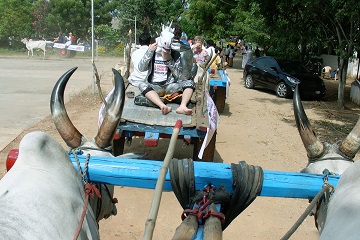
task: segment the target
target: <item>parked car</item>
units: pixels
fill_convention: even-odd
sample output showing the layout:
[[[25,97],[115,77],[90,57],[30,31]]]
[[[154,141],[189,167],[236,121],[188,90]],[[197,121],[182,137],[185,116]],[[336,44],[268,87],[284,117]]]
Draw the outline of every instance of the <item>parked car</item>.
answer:
[[[323,80],[317,75],[310,72],[304,65],[297,61],[286,59],[276,58],[267,56],[256,59],[246,64],[243,74],[245,82],[245,87],[250,89],[257,86],[269,89],[275,91],[277,96],[283,98],[287,98],[291,97],[296,86],[299,85],[299,91],[302,99],[310,98],[313,99],[319,99],[325,96],[326,88]]]

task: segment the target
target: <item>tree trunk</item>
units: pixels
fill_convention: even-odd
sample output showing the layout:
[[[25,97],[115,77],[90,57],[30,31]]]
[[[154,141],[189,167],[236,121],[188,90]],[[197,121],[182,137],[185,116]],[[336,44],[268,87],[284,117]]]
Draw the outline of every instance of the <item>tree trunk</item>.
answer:
[[[305,50],[307,50],[306,43],[304,43],[303,40],[300,44],[300,61],[303,62],[305,61],[305,56],[307,51]]]
[[[338,105],[340,109],[344,109],[345,104],[344,103],[344,95],[345,91],[346,79],[348,64],[348,58],[342,58],[340,59],[339,70],[339,78],[338,97]]]

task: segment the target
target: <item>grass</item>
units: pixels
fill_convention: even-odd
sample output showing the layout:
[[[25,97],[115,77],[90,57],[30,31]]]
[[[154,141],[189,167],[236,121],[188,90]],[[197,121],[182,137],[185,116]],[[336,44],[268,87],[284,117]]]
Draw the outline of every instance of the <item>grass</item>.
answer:
[[[4,48],[0,48],[0,55],[15,55],[22,54],[28,50],[25,49],[21,49],[15,50]]]

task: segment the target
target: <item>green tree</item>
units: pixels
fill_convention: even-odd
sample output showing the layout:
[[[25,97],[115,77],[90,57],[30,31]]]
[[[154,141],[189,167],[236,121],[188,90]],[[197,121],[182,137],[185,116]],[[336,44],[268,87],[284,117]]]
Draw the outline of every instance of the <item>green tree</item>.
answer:
[[[166,24],[172,21],[177,21],[183,12],[185,2],[178,0],[124,0],[122,1],[118,1],[118,4],[113,14],[113,15],[117,17],[119,21],[119,29],[122,34],[123,32],[123,40],[127,39],[126,35],[131,28],[133,34],[134,32],[134,20],[136,16],[137,22],[137,36],[143,32],[149,32],[155,37],[160,33],[161,29],[161,24]]]
[[[46,18],[48,14],[49,10],[49,5],[48,1],[44,0],[39,0],[33,4],[34,6],[33,15],[34,21],[32,22],[32,26],[33,30],[32,31],[34,36],[38,38],[42,38],[46,37],[47,27],[47,23]]]
[[[32,28],[31,24],[33,19],[33,8],[32,1],[26,0],[27,1],[21,0],[4,0],[0,2],[0,7],[1,11],[0,18],[0,42],[1,46],[8,46],[8,37],[12,38],[15,40],[20,41],[22,38],[31,36]]]
[[[334,46],[336,53],[339,58],[339,76],[338,99],[338,105],[340,108],[344,108],[344,95],[348,65],[349,61],[354,55],[354,49],[360,49],[359,39],[360,41],[360,16],[359,12],[360,6],[360,2],[355,0],[335,0],[329,1],[319,0],[317,1],[309,1],[314,11],[318,12],[322,17],[318,19],[319,23],[322,26],[324,38],[328,42],[335,43]]]
[[[103,41],[103,45],[104,45],[107,47],[115,47],[115,46],[120,35],[117,30],[107,25],[103,24],[96,26],[94,29],[95,38]]]
[[[190,28],[191,36],[200,35],[214,40],[223,36],[227,37],[231,35],[236,35],[239,33],[234,30],[234,17],[231,13],[231,10],[237,6],[236,2],[230,1],[204,0],[189,0],[189,4],[188,8],[183,15],[186,28]]]
[[[235,16],[234,24],[233,29],[234,32],[238,32],[238,36],[242,39],[246,39],[247,40],[263,47],[272,45],[272,37],[270,29],[266,26],[264,18],[260,12],[260,7],[258,3],[253,2],[248,5],[240,5],[236,8],[231,11]]]
[[[353,0],[333,0],[329,1],[325,0],[295,0],[290,2],[285,0],[276,0],[272,1],[262,0],[243,0],[241,5],[248,7],[255,3],[259,3],[259,17],[263,17],[265,26],[270,37],[271,45],[276,49],[278,54],[282,53],[286,56],[299,56],[302,61],[308,52],[308,47],[318,45],[323,48],[330,44],[334,48],[339,59],[339,73],[338,104],[340,108],[344,108],[344,92],[346,81],[346,76],[349,59],[353,56],[354,49],[359,49],[359,39],[360,33],[359,29],[360,23],[360,16],[358,12],[360,8],[360,2]],[[251,16],[247,16],[243,19],[251,19]],[[251,32],[244,28],[243,30],[247,33]]]
[[[53,0],[49,1],[45,0],[4,0],[0,2],[0,9],[2,9],[2,13],[0,16],[0,41],[5,44],[10,36],[20,40],[22,37],[34,38],[52,38],[56,36],[59,31],[65,33],[72,32],[76,37],[89,38],[91,34],[91,0]],[[114,1],[110,0],[94,0],[94,20],[95,26],[103,24],[110,26],[113,14],[116,6]]]

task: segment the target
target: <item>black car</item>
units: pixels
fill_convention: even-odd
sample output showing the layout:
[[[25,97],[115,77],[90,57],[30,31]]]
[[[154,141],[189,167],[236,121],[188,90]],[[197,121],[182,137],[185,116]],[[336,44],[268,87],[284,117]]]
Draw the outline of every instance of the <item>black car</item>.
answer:
[[[256,59],[246,64],[243,74],[245,85],[245,87],[250,89],[256,86],[263,87],[275,91],[278,97],[286,98],[291,97],[296,86],[299,85],[299,91],[302,99],[308,98],[315,99],[319,99],[325,96],[326,88],[323,80],[317,75],[310,72],[304,65],[297,61],[286,59],[276,58],[267,56]]]

